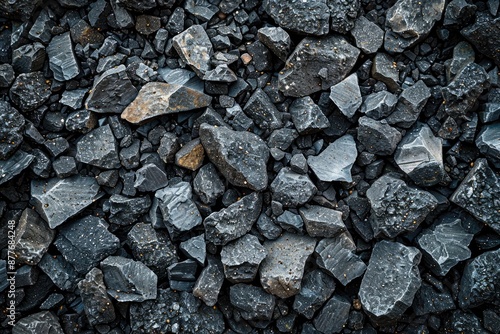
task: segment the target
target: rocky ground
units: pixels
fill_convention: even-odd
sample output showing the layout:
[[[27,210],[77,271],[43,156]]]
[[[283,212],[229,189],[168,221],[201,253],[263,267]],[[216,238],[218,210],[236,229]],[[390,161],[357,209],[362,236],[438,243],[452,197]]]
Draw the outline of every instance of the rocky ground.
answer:
[[[391,0],[0,0],[0,305],[0,333],[241,333],[358,333],[500,333],[500,19],[499,0]]]

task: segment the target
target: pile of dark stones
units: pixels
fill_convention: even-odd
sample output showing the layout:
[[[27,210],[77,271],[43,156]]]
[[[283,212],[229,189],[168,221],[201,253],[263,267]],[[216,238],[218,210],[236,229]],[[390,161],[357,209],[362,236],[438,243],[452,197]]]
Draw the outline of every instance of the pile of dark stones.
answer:
[[[238,333],[354,333],[500,333],[500,0],[0,0],[0,333],[32,334],[51,333]]]

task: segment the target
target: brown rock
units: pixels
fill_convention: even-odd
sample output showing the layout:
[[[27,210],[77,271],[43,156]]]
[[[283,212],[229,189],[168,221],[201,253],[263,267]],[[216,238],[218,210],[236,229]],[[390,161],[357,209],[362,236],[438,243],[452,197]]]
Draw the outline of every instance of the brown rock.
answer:
[[[204,159],[205,155],[204,149],[201,143],[199,137],[187,143],[176,153],[175,158],[175,162],[177,166],[185,168],[194,171],[201,167]]]

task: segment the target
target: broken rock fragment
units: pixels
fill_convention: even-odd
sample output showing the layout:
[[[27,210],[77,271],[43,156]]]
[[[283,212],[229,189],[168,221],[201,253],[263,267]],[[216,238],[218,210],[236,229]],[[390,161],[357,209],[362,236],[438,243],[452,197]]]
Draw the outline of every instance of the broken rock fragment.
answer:
[[[389,124],[404,128],[409,128],[415,123],[431,95],[430,90],[421,79],[412,86],[404,90],[399,97],[394,111],[386,119]]]
[[[291,41],[289,34],[285,30],[280,27],[263,27],[258,30],[257,36],[260,42],[261,42],[283,61],[285,61],[289,54],[290,53]]]
[[[85,278],[78,283],[78,286],[84,307],[85,313],[89,322],[92,326],[109,323],[115,320],[116,316],[113,304],[106,291],[106,286],[104,285],[103,274],[101,270],[97,268],[93,268],[85,277]]]
[[[330,87],[331,91],[330,98],[345,116],[352,118],[362,103],[362,99],[358,83],[358,78],[355,72],[342,81]]]
[[[25,334],[44,333],[59,334],[63,334],[64,332],[59,322],[58,318],[52,313],[48,311],[43,311],[33,314],[29,315],[18,320],[12,329],[12,333],[17,334]]]
[[[285,207],[296,207],[306,203],[316,194],[317,190],[316,186],[315,186],[307,175],[299,174],[292,171],[288,168],[282,168],[273,181],[270,186],[273,196],[273,200],[280,202]]]
[[[110,212],[109,221],[115,224],[122,225],[129,225],[137,221],[142,215],[148,211],[151,205],[151,201],[148,195],[142,197],[130,198],[125,196],[114,194],[109,198],[110,208]]]
[[[114,169],[120,167],[120,161],[118,155],[118,147],[117,142],[109,125],[105,125],[94,130],[82,137],[77,143],[77,149],[76,160],[80,162],[107,169]]]
[[[294,297],[293,309],[304,316],[309,319],[313,318],[315,313],[331,296],[335,289],[335,283],[332,277],[320,270],[316,269],[304,275],[301,288],[298,294]]]
[[[42,73],[43,72],[31,72],[29,73],[23,73],[17,76],[9,91],[9,95],[12,101],[23,111],[31,111],[43,105],[49,98],[51,94],[50,85],[46,80]]]
[[[221,260],[224,267],[224,273],[226,278],[233,283],[239,283],[252,282],[256,276],[260,264],[266,256],[266,252],[264,248],[260,243],[257,237],[247,234],[242,237],[228,244],[222,248],[221,255]]]
[[[135,181],[134,186],[138,191],[145,192],[152,192],[164,187],[168,184],[168,180],[166,175],[155,163],[150,163],[145,165],[136,171],[135,176]]]
[[[314,326],[318,330],[322,333],[341,333],[346,324],[349,317],[349,312],[351,304],[346,298],[334,295],[323,307],[313,322]]]
[[[361,16],[354,22],[354,28],[350,31],[354,38],[356,42],[356,46],[361,49],[364,53],[369,54],[375,53],[382,46],[384,38],[384,31],[380,27],[363,16]]]
[[[19,174],[31,165],[34,160],[36,161],[36,157],[21,150],[17,150],[11,157],[6,160],[0,160],[0,185],[9,181]]]
[[[223,267],[220,260],[212,256],[208,256],[208,265],[203,269],[198,278],[193,288],[193,295],[201,299],[208,306],[213,307],[217,302],[218,298],[224,279]]]
[[[193,181],[193,189],[200,198],[203,203],[210,205],[214,205],[217,199],[224,194],[225,187],[223,182],[219,176],[215,167],[212,163],[209,163],[204,166],[200,168],[196,176]]]
[[[70,33],[67,32],[60,35],[54,36],[46,49],[49,60],[50,69],[52,70],[55,79],[59,81],[65,81],[73,79],[80,73],[80,69],[74,53]]]
[[[315,133],[327,128],[331,125],[330,124],[327,118],[323,113],[317,104],[315,104],[311,97],[307,96],[302,98],[296,99],[290,106],[289,112],[290,112],[295,127],[300,134],[305,135]]]
[[[346,227],[343,222],[342,217],[342,213],[339,211],[324,207],[315,205],[311,205],[299,209],[299,212],[304,222],[308,234],[312,237],[325,237],[323,238],[333,237],[338,234],[345,231]]]
[[[482,153],[488,157],[495,167],[500,167],[500,123],[495,123],[493,124],[485,125],[482,130],[477,137],[475,142],[481,153]]]
[[[271,101],[268,95],[261,89],[257,88],[250,98],[246,104],[243,109],[246,114],[253,120],[256,125],[262,129],[274,130],[282,127],[281,115],[274,104]]]
[[[193,69],[201,79],[209,69],[210,71],[210,59],[213,53],[213,47],[209,37],[201,25],[193,25],[181,33],[173,37],[173,46],[183,61]]]
[[[399,131],[392,127],[384,121],[377,121],[365,116],[364,116],[359,119],[359,124],[357,137],[359,142],[363,144],[367,152],[383,156],[390,155],[393,153],[401,139],[401,134]]]
[[[498,16],[496,17],[492,16],[488,13],[484,12],[477,12],[475,23],[464,28],[460,33],[475,46],[481,53],[494,60],[497,65],[500,65],[500,57],[498,52],[500,45],[497,37],[500,32],[500,28],[499,24],[500,20]]]

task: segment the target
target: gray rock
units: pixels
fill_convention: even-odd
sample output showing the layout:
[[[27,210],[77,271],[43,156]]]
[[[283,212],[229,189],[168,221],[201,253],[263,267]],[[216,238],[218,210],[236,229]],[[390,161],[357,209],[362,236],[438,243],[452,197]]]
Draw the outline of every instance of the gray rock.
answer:
[[[113,304],[106,291],[106,287],[104,284],[103,275],[102,271],[97,268],[93,268],[86,276],[85,278],[78,283],[78,286],[84,307],[85,313],[90,324],[92,326],[109,323],[115,320],[116,316]]]
[[[257,237],[247,234],[242,237],[224,246],[221,251],[221,260],[224,267],[224,273],[226,278],[232,283],[248,283],[253,281],[256,276],[260,264],[267,254],[265,249],[260,243]]]
[[[350,118],[354,116],[355,113],[362,104],[362,100],[360,91],[358,83],[358,78],[355,72],[342,81],[331,87],[330,99],[331,99],[344,115]]]
[[[301,174],[307,174],[308,170],[307,160],[306,159],[303,154],[295,154],[290,161],[290,167],[292,171]]]
[[[67,130],[72,131],[83,133],[87,133],[97,126],[97,119],[95,114],[88,110],[84,109],[71,113],[67,116],[65,125]]]
[[[176,153],[175,158],[175,164],[180,167],[195,171],[200,168],[202,164],[205,157],[204,150],[199,138],[197,138],[190,141],[183,145],[181,149]]]
[[[416,248],[408,247],[396,242],[382,240],[374,246],[368,267],[361,283],[359,294],[361,303],[364,310],[376,323],[382,323],[394,321],[399,318],[412,303],[416,292],[420,288],[421,282],[418,266],[421,259],[421,254]]]
[[[374,79],[378,80],[386,84],[388,88],[392,93],[397,92],[400,88],[398,83],[399,79],[399,72],[392,57],[384,53],[377,53],[374,59],[372,64],[371,73]]]
[[[99,186],[94,177],[85,177],[76,175],[65,179],[53,178],[46,181],[34,180],[31,181],[31,197],[36,210],[40,215],[49,225],[49,227],[53,229],[58,226],[90,205],[98,198]]]
[[[399,97],[395,109],[391,115],[386,119],[389,124],[404,128],[409,128],[415,123],[431,95],[430,90],[421,79],[412,86],[405,89]]]
[[[293,309],[297,312],[303,315],[308,319],[312,319],[315,313],[332,295],[335,289],[335,284],[334,279],[320,270],[316,269],[304,275],[301,288],[299,292],[294,298]]]
[[[439,183],[445,179],[446,175],[444,168],[442,153],[442,142],[441,138],[435,137],[430,129],[426,124],[418,123],[412,130],[408,131],[403,139],[399,144],[394,156],[395,163],[418,185],[425,186],[432,186]]]
[[[298,33],[312,35],[326,35],[329,31],[329,26],[330,12],[325,0],[316,0],[304,2],[302,1],[296,1],[285,3],[275,0],[265,0],[263,3],[263,8],[272,19],[281,27]]]
[[[480,221],[487,224],[498,233],[500,233],[500,213],[497,208],[500,206],[500,180],[493,170],[489,167],[486,159],[480,158],[475,161],[473,167],[452,195],[449,200],[467,211]]]
[[[497,51],[500,46],[498,39],[496,37],[500,33],[499,18],[491,16],[489,13],[483,12],[477,12],[475,23],[462,29],[461,34],[481,52],[488,57],[494,60],[497,65],[500,65],[500,57]],[[470,20],[466,23],[472,22]]]
[[[157,275],[141,262],[118,256],[109,256],[99,264],[104,275],[104,281],[106,285],[108,294],[120,302],[142,302],[146,300],[155,299],[157,296]]]
[[[337,35],[333,35],[323,38],[306,37],[300,42],[285,63],[285,67],[279,77],[279,89],[284,95],[288,96],[299,97],[306,96],[321,90],[325,90],[343,80],[352,69],[358,58],[360,51],[356,48],[347,42],[344,38]]]
[[[343,297],[335,295],[329,300],[321,310],[318,315],[314,320],[313,323],[316,329],[323,333],[341,333],[346,324],[349,317],[349,312],[351,303]]]
[[[205,239],[203,233],[201,235],[194,237],[180,243],[179,248],[182,252],[185,255],[189,258],[195,260],[202,266],[204,265],[206,256],[206,246]]]
[[[212,307],[216,304],[218,300],[218,296],[221,290],[224,279],[223,267],[220,261],[214,257],[210,256],[208,260],[207,266],[203,269],[198,278],[193,289],[193,295],[199,298],[208,306]]]
[[[235,73],[226,65],[228,64],[220,64],[222,65],[217,65],[215,69],[207,71],[203,77],[203,80],[208,81],[214,82],[229,83],[237,81],[237,77]]]
[[[109,201],[110,207],[110,212],[109,221],[112,223],[124,226],[129,225],[137,221],[143,214],[147,213],[151,205],[151,201],[149,196],[131,198],[120,195],[115,194],[110,197]]]
[[[367,191],[366,195],[371,204],[371,212],[369,220],[376,238],[382,235],[393,238],[402,233],[410,232],[414,231],[430,212],[436,208],[438,203],[437,199],[430,193],[406,185],[404,181],[399,179],[394,175],[386,174],[375,181]]]
[[[0,101],[0,121],[2,125],[0,129],[0,160],[4,160],[13,154],[15,150],[19,147],[23,140],[23,130],[26,122],[22,114],[17,111],[9,102],[4,101]]]
[[[273,241],[267,241],[263,244],[267,252],[267,256],[260,265],[260,281],[264,289],[268,292],[281,298],[287,298],[297,294],[300,290],[305,264],[308,258],[313,252],[316,244],[316,240],[307,236],[302,236],[286,232],[277,239]]]
[[[416,240],[417,244],[423,253],[424,259],[431,271],[438,276],[445,276],[451,268],[461,261],[470,258],[471,252],[468,247],[474,235],[469,233],[463,228],[459,219],[454,220],[443,220],[434,225],[430,228],[423,231],[419,234]]]
[[[120,113],[134,100],[138,93],[136,88],[132,84],[126,73],[126,68],[123,64],[102,73],[95,81],[90,93],[85,103],[86,109],[99,113]]]
[[[273,200],[280,202],[285,207],[296,207],[307,203],[317,193],[317,189],[308,176],[296,173],[287,168],[282,168],[271,184],[270,188],[272,192]]]
[[[500,123],[496,123],[487,125],[484,126],[479,134],[476,138],[475,142],[480,152],[484,154],[496,167],[500,167]]]
[[[400,132],[396,129],[392,127],[385,121],[377,121],[365,116],[364,116],[359,119],[359,125],[357,134],[357,138],[361,144],[363,144],[367,152],[382,156],[392,155],[396,148],[402,137]]]
[[[472,21],[474,21],[475,13],[476,15],[477,6],[473,4],[469,4],[466,0],[451,0],[446,7],[443,23],[444,26],[461,27],[468,24]]]
[[[267,188],[268,179],[266,166],[269,156],[269,151],[267,145],[257,135],[247,132],[234,131],[221,127],[216,127],[203,123],[200,127],[200,138],[205,151],[209,158],[230,183],[236,186],[248,188],[259,191]]]
[[[355,25],[355,21],[361,4],[359,0],[348,1],[336,0],[328,0],[326,1],[330,11],[331,23],[331,30],[343,34],[345,34],[352,29]]]
[[[161,137],[159,148],[158,146],[157,152],[161,158],[165,163],[173,163],[175,159],[175,154],[180,148],[177,137],[172,132],[167,132]]]
[[[55,231],[49,228],[46,223],[42,220],[36,212],[30,208],[26,208],[23,212],[15,231],[15,242],[14,251],[18,262],[24,263],[32,266],[37,264],[48,249],[55,235]]]
[[[151,163],[145,165],[136,171],[136,177],[135,181],[134,186],[138,191],[145,192],[153,192],[159,189],[164,187],[168,184],[168,180],[166,175],[155,163]]]
[[[262,129],[267,129],[271,131],[282,127],[282,121],[280,113],[275,106],[271,101],[268,95],[261,89],[257,88],[247,102],[243,109],[246,115],[247,115],[253,120],[256,125]]]
[[[273,220],[268,216],[264,213],[262,213],[259,217],[257,221],[256,226],[257,230],[267,239],[269,240],[273,240],[277,238],[281,235],[282,231],[281,227],[273,222]]]
[[[22,110],[28,112],[37,108],[44,104],[49,98],[51,94],[50,87],[42,73],[43,72],[31,72],[29,73],[23,73],[18,75],[11,87],[9,93],[10,99]]]
[[[361,107],[361,112],[367,116],[376,120],[379,120],[391,114],[393,110],[396,105],[398,100],[396,96],[387,91],[379,91],[381,92],[374,93],[367,96],[363,103]]]
[[[315,133],[327,128],[331,125],[330,124],[327,118],[323,113],[317,104],[315,104],[311,97],[307,96],[302,98],[296,99],[290,106],[289,111],[292,117],[292,120],[296,129],[301,135],[305,135]]]
[[[316,247],[315,252],[318,256],[317,261],[318,266],[326,270],[345,286],[356,278],[362,276],[366,269],[366,264],[354,253],[356,250],[356,246],[352,238],[348,232],[344,232],[332,238],[326,238],[321,240]]]
[[[241,284],[236,284],[230,287],[230,301],[233,306],[239,310],[243,319],[255,321],[260,320],[271,320],[275,304],[275,296],[265,292],[262,288],[250,285],[239,283]]]
[[[459,334],[460,333],[483,334],[487,334],[490,332],[483,328],[481,321],[475,314],[469,311],[464,311],[459,309],[452,312],[450,316],[446,320],[441,329],[447,333]]]
[[[342,212],[316,205],[311,205],[299,209],[300,214],[304,222],[308,234],[313,237],[325,237],[323,238],[333,237],[340,233],[345,231],[346,227],[343,222],[342,217]]]
[[[15,78],[15,74],[12,65],[8,64],[0,64],[0,87],[4,88],[8,88],[11,85]]]
[[[188,87],[184,85],[171,84],[160,82],[151,82],[143,86],[134,100],[126,107],[121,116],[121,118],[126,120],[131,123],[136,124],[146,121],[159,116],[187,111],[205,107],[210,105],[212,98],[199,90]]]
[[[72,157],[66,156],[62,156],[53,162],[52,166],[56,174],[59,178],[63,178],[78,174],[76,163],[75,159]]]
[[[304,224],[302,219],[300,215],[293,213],[289,210],[285,210],[284,212],[277,217],[276,216],[276,221],[280,227],[281,227],[286,231],[288,231],[294,233],[302,234],[303,232],[303,226]],[[279,211],[282,211],[282,207],[281,210]]]
[[[121,167],[118,152],[118,147],[117,142],[109,125],[104,125],[83,136],[77,143],[77,147],[76,160],[83,163],[106,169],[113,169]]]
[[[120,245],[120,240],[108,230],[108,223],[100,218],[92,216],[88,216],[67,224],[59,229],[59,233],[54,244],[63,256],[75,269],[79,273],[85,274],[93,267],[99,264],[99,262],[119,249]]]
[[[484,105],[484,110],[478,112],[479,119],[484,123],[492,122],[500,119],[500,89],[491,89],[488,93],[488,97],[487,101]]]
[[[273,131],[267,140],[269,148],[277,148],[283,151],[287,150],[292,144],[294,140],[298,138],[299,136],[298,132],[294,129],[286,128],[282,128]]]
[[[18,150],[7,160],[0,160],[0,185],[5,183],[11,180],[22,172],[27,168],[28,168],[35,158],[35,156],[20,150]]]
[[[78,282],[80,279],[79,274],[75,271],[74,267],[61,256],[53,256],[46,252],[38,264],[38,266],[50,279],[58,288],[64,291],[74,291]]]
[[[465,266],[460,284],[460,290],[458,296],[458,300],[460,307],[465,309],[479,306],[485,303],[493,304],[498,306],[500,303],[500,250],[485,252],[474,259]]]
[[[49,158],[44,152],[39,149],[33,149],[31,152],[35,157],[29,168],[33,173],[41,178],[47,178],[50,176],[51,168],[51,162]]]
[[[171,238],[175,239],[182,234],[191,230],[202,223],[202,219],[197,207],[192,198],[192,190],[190,184],[187,182],[180,182],[156,191],[155,196],[158,200],[158,203],[163,217],[163,221],[169,232]]]
[[[49,64],[55,79],[59,81],[67,81],[76,77],[81,72],[74,52],[70,34],[71,33],[67,32],[60,35],[54,36],[46,49],[49,60]]]
[[[445,0],[432,0],[426,4],[426,9],[422,8],[422,2],[415,0],[398,0],[392,7],[387,10],[386,24],[386,32],[384,46],[387,51],[393,53],[397,52],[399,53],[413,46],[427,36],[436,22],[440,20],[445,7]]]
[[[290,52],[291,48],[291,40],[289,34],[285,30],[280,27],[263,27],[258,30],[257,34],[257,38],[270,50],[280,59],[284,62],[288,56]]]
[[[76,110],[81,108],[83,103],[84,98],[88,91],[88,89],[86,88],[80,88],[82,89],[69,90],[65,90],[62,94],[61,98],[58,102],[69,107],[72,109]]]
[[[200,169],[193,181],[193,189],[195,193],[199,196],[201,201],[208,205],[214,205],[218,198],[223,195],[225,191],[225,187],[223,182],[219,176],[215,167],[212,163],[208,163]]]
[[[309,156],[307,161],[310,168],[312,169],[319,180],[327,182],[336,181],[352,182],[351,169],[357,157],[357,149],[353,137],[350,135],[345,135],[329,144],[328,147],[316,156]]]
[[[48,311],[43,311],[33,314],[29,315],[18,320],[12,329],[12,334],[35,334],[42,333],[59,334],[63,334],[64,332],[59,322],[57,317]]]
[[[52,35],[51,32],[55,25],[54,18],[55,20],[55,15],[49,7],[45,6],[40,12],[37,18],[31,28],[29,32],[29,37],[34,40],[43,42],[44,44],[49,43]],[[32,7],[31,12],[33,11],[34,7],[38,7],[36,6]],[[41,3],[41,1],[34,1],[37,3]]]
[[[4,2],[0,3],[0,9],[3,15],[10,18],[17,19],[21,19],[22,21],[26,21],[30,19],[36,9],[41,5],[42,1],[38,0],[33,1],[31,0],[18,0],[14,2]]]
[[[204,29],[201,25],[193,25],[181,33],[173,37],[172,41],[173,46],[182,60],[192,68],[201,79],[209,69],[210,71],[210,59],[213,53],[213,48],[210,39]]]
[[[473,48],[468,42],[462,41],[455,46],[453,50],[453,57],[447,68],[446,74],[447,76],[447,81],[451,82],[460,71],[466,66],[475,61],[475,53]]]
[[[206,217],[203,223],[205,227],[205,234],[206,240],[215,244],[216,245],[225,245],[231,241],[241,237],[249,232],[255,222],[258,218],[260,214],[262,206],[262,197],[259,193],[253,192],[225,208]]]
[[[360,49],[366,54],[371,54],[376,53],[383,43],[384,39],[384,31],[380,27],[363,16],[361,16],[354,22],[354,28],[350,31],[356,42],[356,46]]]
[[[27,44],[20,47],[12,51],[12,68],[18,73],[26,73],[43,70],[42,69],[45,61],[46,55],[45,47],[40,42],[36,42],[32,44]],[[11,84],[9,83],[6,87],[7,87]],[[12,77],[11,83],[14,77]]]
[[[172,289],[179,291],[187,291],[191,292],[193,290],[196,280],[196,276],[197,266],[196,262],[190,259],[186,259],[188,260],[171,264],[167,269],[169,285]]]

